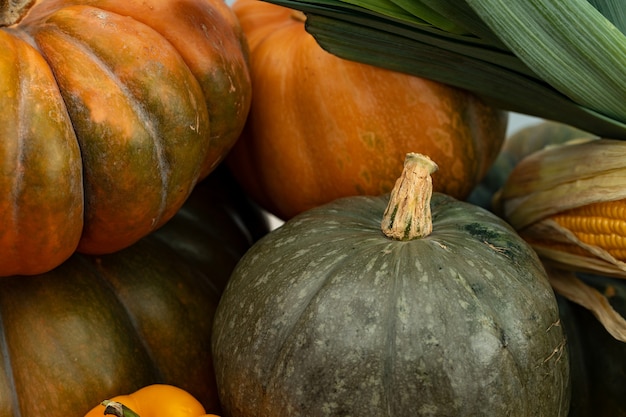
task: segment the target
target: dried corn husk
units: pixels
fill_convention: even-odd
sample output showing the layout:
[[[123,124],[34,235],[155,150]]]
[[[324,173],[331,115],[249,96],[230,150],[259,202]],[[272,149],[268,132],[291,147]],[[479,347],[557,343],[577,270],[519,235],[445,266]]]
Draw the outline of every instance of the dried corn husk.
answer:
[[[552,287],[559,293],[570,300],[590,310],[596,318],[615,339],[626,342],[626,321],[611,305],[607,297],[596,289],[588,285],[580,279],[571,271],[547,268],[547,271]]]
[[[506,183],[494,198],[494,210],[511,224],[526,241],[533,247],[543,261],[554,289],[567,298],[589,309],[616,339],[626,342],[626,320],[613,310],[606,297],[577,278],[574,272],[583,272],[626,279],[626,142],[606,139],[590,139],[586,138],[548,147],[523,158],[512,171]]]
[[[534,153],[525,158],[514,168],[502,189],[497,193],[494,204],[496,211],[516,229],[535,249],[544,261],[562,268],[626,278],[626,263],[611,254],[611,235],[615,235],[612,240],[622,235],[617,231],[595,239],[584,238],[579,231],[568,228],[557,216],[569,210],[605,202],[621,206],[620,200],[626,199],[626,142],[606,139],[584,139],[550,147]],[[604,220],[601,212],[589,217],[590,221],[597,220],[608,221],[608,214]],[[601,234],[590,224],[588,234]],[[626,222],[626,218],[614,220]]]

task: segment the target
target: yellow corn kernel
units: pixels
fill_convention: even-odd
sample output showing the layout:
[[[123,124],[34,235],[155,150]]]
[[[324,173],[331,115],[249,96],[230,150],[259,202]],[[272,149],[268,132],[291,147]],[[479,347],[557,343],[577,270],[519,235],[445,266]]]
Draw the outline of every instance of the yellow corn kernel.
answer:
[[[570,231],[581,241],[587,244],[599,247],[607,251],[614,257],[622,261],[626,261],[626,199],[595,203],[562,212],[549,217],[560,225]]]

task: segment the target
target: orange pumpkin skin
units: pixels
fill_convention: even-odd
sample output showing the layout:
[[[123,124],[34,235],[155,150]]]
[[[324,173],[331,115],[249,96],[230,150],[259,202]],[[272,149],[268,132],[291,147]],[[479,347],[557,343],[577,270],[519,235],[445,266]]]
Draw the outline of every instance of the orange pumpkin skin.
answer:
[[[26,42],[0,30],[0,109],[0,209],[3,224],[0,230],[0,275],[6,275],[43,272],[59,264],[69,257],[75,249],[83,228],[83,180],[79,146],[68,115],[52,73],[40,54]],[[23,92],[24,85],[38,94],[28,94]],[[29,118],[23,118],[24,113],[30,114]]]
[[[305,30],[303,21],[290,9],[256,0],[237,0],[232,6],[248,39],[253,93],[251,108],[243,134],[227,159],[229,166],[247,191],[263,206],[277,216],[287,220],[300,212],[340,197],[359,194],[377,195],[389,192],[400,172],[406,152],[417,152],[429,155],[441,168],[433,179],[436,190],[464,199],[484,175],[497,155],[505,136],[507,113],[489,106],[468,92],[423,79],[339,58],[323,50]]]
[[[131,394],[116,396],[110,400],[121,403],[135,412],[141,417],[157,417],[161,416],[174,417],[194,417],[215,416],[212,414],[207,414],[201,403],[188,392],[175,386],[166,384],[154,384],[143,387]],[[100,404],[88,412],[84,417],[102,417],[104,414],[105,406]]]
[[[249,108],[251,90],[247,62],[247,46],[234,13],[220,0],[41,0],[17,23],[0,29],[0,103],[4,111],[0,116],[0,165],[0,211],[8,223],[0,234],[0,276],[43,273],[59,265],[75,251],[93,254],[111,253],[123,249],[164,224],[180,208],[197,182],[207,176],[222,160],[240,134]]]
[[[219,0],[151,0],[147,2],[139,0],[45,0],[44,5],[39,5],[40,13],[46,13],[51,10],[77,4],[88,5],[124,16],[129,16],[155,30],[174,46],[198,81],[203,91],[211,122],[209,150],[202,171],[201,178],[206,177],[225,156],[238,138],[245,122],[251,102],[250,77],[248,69],[248,47],[244,33],[236,16],[226,2]]]

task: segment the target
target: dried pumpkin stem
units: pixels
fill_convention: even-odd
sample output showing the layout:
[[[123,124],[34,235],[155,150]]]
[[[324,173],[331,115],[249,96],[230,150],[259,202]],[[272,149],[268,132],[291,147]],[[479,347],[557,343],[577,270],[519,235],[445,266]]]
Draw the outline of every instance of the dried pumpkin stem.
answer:
[[[101,403],[105,406],[104,415],[113,415],[117,417],[139,417],[139,415],[132,410],[121,403],[114,401],[106,400]]]
[[[10,26],[20,21],[24,17],[35,2],[35,0],[0,0],[0,27]]]
[[[414,153],[408,153],[405,159],[403,172],[396,182],[391,194],[388,205],[384,213],[381,225],[382,230],[385,235],[396,240],[410,240],[428,236],[432,231],[432,221],[430,205],[432,193],[432,180],[431,176],[438,168],[435,162],[425,155]]]
[[[291,14],[291,18],[299,22],[305,22],[306,20],[306,14],[298,10],[293,10]]]

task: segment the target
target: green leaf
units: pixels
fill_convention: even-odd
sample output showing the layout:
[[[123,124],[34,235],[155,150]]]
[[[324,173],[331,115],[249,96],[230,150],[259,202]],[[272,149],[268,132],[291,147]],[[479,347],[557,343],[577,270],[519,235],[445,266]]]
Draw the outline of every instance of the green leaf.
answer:
[[[514,53],[543,79],[575,102],[622,122],[626,122],[626,43],[626,37],[597,10],[585,0],[465,0]]]
[[[400,7],[392,1],[388,0],[339,0],[345,3],[354,5],[358,7],[362,7],[368,10],[374,11],[386,16],[395,18],[402,21],[413,21],[416,16],[414,16],[406,10]],[[427,23],[420,19],[417,20],[420,21]]]
[[[432,25],[437,28],[451,33],[466,34],[471,34],[464,27],[450,20],[423,2],[416,0],[391,0],[397,5],[408,12],[412,15]]]
[[[626,9],[623,0],[589,0],[589,3],[592,5],[620,30],[621,32],[626,34]]]
[[[474,35],[489,42],[494,46],[505,49],[500,40],[473,10],[464,1],[454,0],[422,0],[423,3],[447,18],[458,26],[466,28],[466,32]]]

